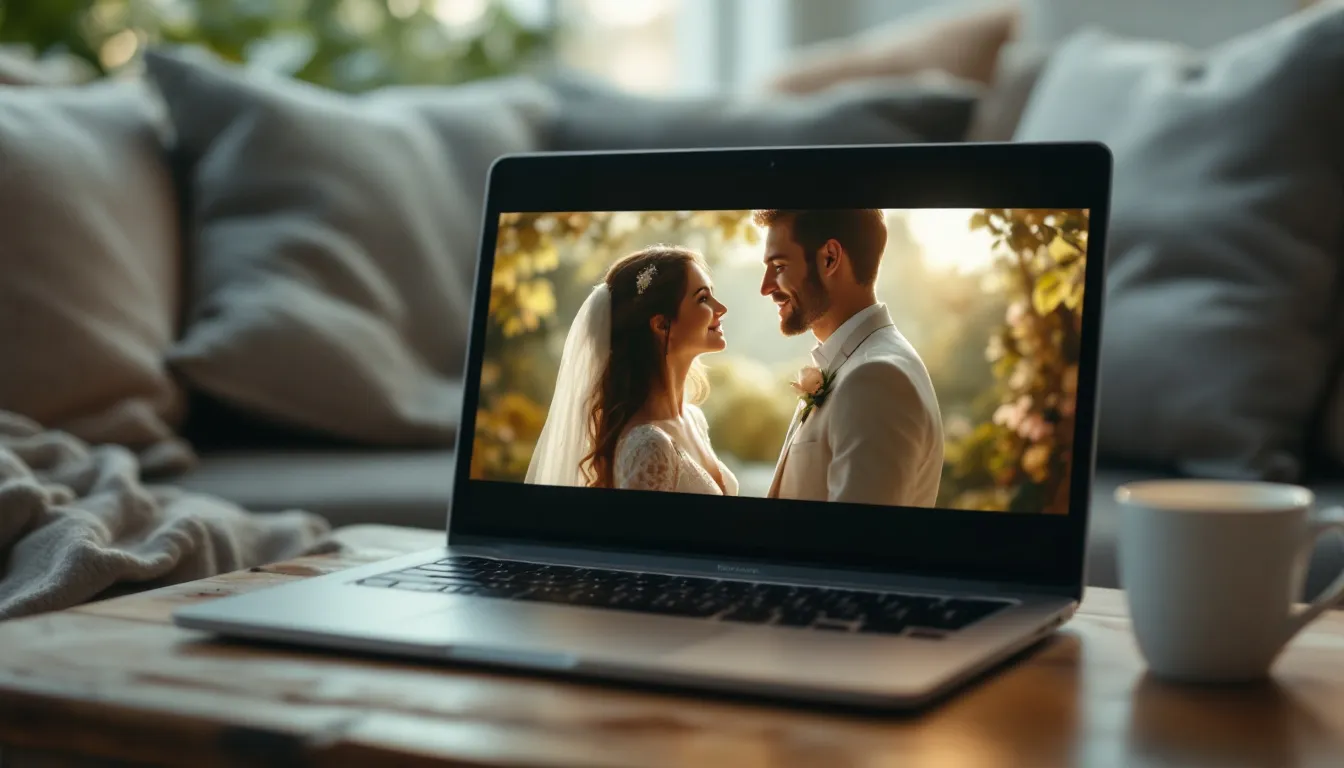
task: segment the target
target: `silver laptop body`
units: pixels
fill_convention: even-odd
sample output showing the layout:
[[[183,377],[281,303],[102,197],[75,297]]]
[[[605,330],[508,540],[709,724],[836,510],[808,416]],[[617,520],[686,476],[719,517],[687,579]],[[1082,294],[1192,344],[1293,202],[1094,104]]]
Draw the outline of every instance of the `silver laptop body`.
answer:
[[[819,559],[726,555],[712,551],[650,551],[649,547],[614,544],[600,535],[590,542],[517,523],[511,532],[483,531],[476,521],[527,515],[520,506],[475,500],[463,450],[470,450],[470,434],[460,435],[454,489],[444,547],[184,608],[173,614],[176,625],[232,636],[459,664],[477,664],[629,682],[872,708],[910,708],[927,704],[1047,637],[1072,616],[1082,595],[1088,493],[1092,470],[1099,306],[1085,314],[1071,496],[1066,533],[1021,538],[1050,548],[1030,553],[1042,578],[982,578],[991,568],[939,567],[937,555],[912,567],[848,567]],[[997,184],[1047,184],[1013,169],[1068,169],[1077,200],[1062,203],[1092,210],[1087,299],[1098,303],[1110,164],[1108,152],[1094,145],[961,145],[740,150],[517,156],[496,163],[488,187],[483,259],[493,247],[498,213],[518,208],[508,195],[523,184],[569,183],[581,210],[597,210],[579,178],[605,179],[622,172],[641,179],[718,167],[756,189],[778,186],[779,173],[814,176],[835,167],[929,174],[943,168],[949,178],[967,178],[967,209],[976,197],[972,169],[1001,168]],[[1037,514],[947,511],[967,525],[1036,525]],[[578,489],[535,489],[551,517],[562,524]],[[636,518],[647,511],[644,499],[624,491],[583,489],[585,493],[614,495],[611,505]],[[1019,546],[1014,538],[968,530],[965,549]],[[474,403],[472,375],[479,375],[480,333],[474,331],[464,415]],[[865,631],[876,606],[886,612],[886,630]],[[488,296],[490,273],[477,274],[477,302]],[[746,595],[754,596],[754,615],[734,621]],[[815,608],[814,622],[781,620]],[[1013,552],[1001,552],[1004,573],[1016,567]],[[983,196],[1000,205],[1006,190],[998,187]],[[1027,208],[1041,190],[1022,190]]]

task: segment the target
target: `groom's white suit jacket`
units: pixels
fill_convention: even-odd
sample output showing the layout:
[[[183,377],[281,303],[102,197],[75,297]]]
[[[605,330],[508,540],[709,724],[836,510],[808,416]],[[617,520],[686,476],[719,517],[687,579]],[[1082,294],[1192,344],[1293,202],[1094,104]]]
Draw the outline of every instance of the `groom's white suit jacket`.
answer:
[[[935,505],[943,467],[944,443],[941,413],[927,369],[914,348],[896,328],[885,306],[878,303],[859,312],[812,352],[815,365],[835,375],[824,401],[800,423],[801,402],[787,434],[770,489],[770,497],[928,507]]]

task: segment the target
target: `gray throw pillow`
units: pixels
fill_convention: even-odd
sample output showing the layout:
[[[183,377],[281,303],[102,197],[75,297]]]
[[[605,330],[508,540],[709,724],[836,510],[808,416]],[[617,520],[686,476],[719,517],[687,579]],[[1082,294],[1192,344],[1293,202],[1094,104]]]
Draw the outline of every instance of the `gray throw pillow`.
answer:
[[[1304,450],[1328,380],[1344,205],[1344,9],[1336,4],[1308,10],[1204,52],[1170,44],[1129,40],[1089,29],[1076,34],[1052,57],[1032,96],[1015,138],[1022,141],[1099,140],[1109,144],[1115,158],[1103,342],[1099,457],[1163,464],[1195,475],[1293,480],[1300,477]]]
[[[511,80],[452,88],[406,87],[353,96],[210,61],[152,51],[146,58],[149,75],[166,99],[182,154],[193,160],[192,212],[195,231],[188,326],[169,356],[173,367],[189,385],[253,413],[330,435],[376,445],[450,445],[459,414],[468,317],[488,166],[503,153],[539,150],[553,104],[548,93],[533,82]]]
[[[167,450],[190,459],[174,432],[182,414],[183,396],[163,362],[179,321],[181,264],[175,190],[165,159],[167,120],[157,96],[144,83],[101,82],[84,86],[0,86],[0,410],[15,412],[53,429],[62,429],[92,443],[113,443],[143,450]]]
[[[551,147],[560,151],[660,149],[767,146],[796,146],[959,141],[964,137],[981,88],[946,76],[866,79],[833,86],[813,94],[801,96],[774,94],[743,96],[650,97],[631,93],[568,72],[546,79],[563,104],[555,123]]]
[[[67,53],[48,55],[38,58],[28,46],[0,43],[0,85],[31,86],[57,86],[87,83],[97,79],[97,73],[86,61]]]
[[[1001,49],[992,80],[977,103],[967,131],[966,140],[974,142],[1006,142],[1012,139],[1040,75],[1054,50],[1048,46],[1023,42],[1010,42]]]

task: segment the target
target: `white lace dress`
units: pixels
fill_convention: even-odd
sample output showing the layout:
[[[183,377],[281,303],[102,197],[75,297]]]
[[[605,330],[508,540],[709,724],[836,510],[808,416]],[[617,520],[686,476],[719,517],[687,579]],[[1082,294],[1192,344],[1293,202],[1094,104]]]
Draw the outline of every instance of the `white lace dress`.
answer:
[[[613,471],[616,488],[639,489],[701,494],[734,496],[738,494],[738,482],[734,475],[716,458],[717,469],[724,481],[724,488],[720,488],[711,475],[688,451],[679,446],[669,433],[656,425],[647,423],[630,428],[618,443]],[[692,419],[705,445],[709,445],[708,425],[701,410],[691,406]]]

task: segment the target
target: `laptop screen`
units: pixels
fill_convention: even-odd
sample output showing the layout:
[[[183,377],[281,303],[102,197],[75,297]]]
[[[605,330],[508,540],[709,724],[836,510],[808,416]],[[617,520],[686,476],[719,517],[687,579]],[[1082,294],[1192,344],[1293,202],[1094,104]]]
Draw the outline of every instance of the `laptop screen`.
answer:
[[[1089,210],[1056,208],[914,208],[544,212],[506,212],[499,215],[469,474],[477,480],[604,489],[1041,515],[1063,515],[1069,510],[1089,227]]]
[[[491,171],[476,284],[448,534],[453,545],[569,547],[627,555],[709,558],[732,567],[832,567],[1081,590],[1093,453],[1110,157],[1100,144],[987,144],[548,154],[505,158]]]

